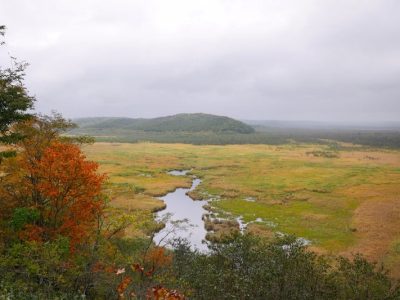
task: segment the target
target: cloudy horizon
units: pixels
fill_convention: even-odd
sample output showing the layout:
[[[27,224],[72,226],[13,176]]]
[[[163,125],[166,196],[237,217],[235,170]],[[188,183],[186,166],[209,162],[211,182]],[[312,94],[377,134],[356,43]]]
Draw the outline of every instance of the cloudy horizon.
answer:
[[[0,24],[7,25],[6,46],[1,49],[1,66],[7,65],[6,57],[8,53],[30,63],[25,84],[37,99],[36,110],[45,114],[54,109],[71,118],[95,116],[154,117],[184,113],[201,112],[228,116],[244,120],[303,120],[337,122],[393,122],[400,121],[400,2],[395,0],[367,1],[326,1],[308,0],[298,1],[214,0],[190,1],[186,0],[100,1],[0,0]]]

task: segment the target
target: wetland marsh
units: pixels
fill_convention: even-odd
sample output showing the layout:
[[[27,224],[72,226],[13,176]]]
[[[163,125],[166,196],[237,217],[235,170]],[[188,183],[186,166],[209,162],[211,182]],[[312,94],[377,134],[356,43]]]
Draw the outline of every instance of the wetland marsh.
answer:
[[[351,145],[343,145],[337,149],[326,145],[290,144],[277,146],[259,145],[197,146],[192,145],[141,143],[134,144],[112,143],[97,143],[84,149],[88,157],[100,163],[101,170],[109,175],[108,187],[112,194],[112,205],[121,209],[144,211],[158,211],[165,208],[165,203],[159,198],[180,188],[186,190],[192,199],[203,200],[211,199],[208,208],[211,214],[231,221],[223,223],[208,223],[211,233],[219,235],[239,226],[238,219],[247,224],[246,230],[262,236],[271,236],[278,232],[297,235],[311,242],[311,248],[321,253],[350,255],[350,253],[361,252],[372,260],[381,262],[394,271],[400,269],[400,254],[397,249],[400,242],[400,199],[400,151],[360,147]],[[175,176],[167,171],[190,170],[191,175],[202,180],[193,190],[191,176]]]

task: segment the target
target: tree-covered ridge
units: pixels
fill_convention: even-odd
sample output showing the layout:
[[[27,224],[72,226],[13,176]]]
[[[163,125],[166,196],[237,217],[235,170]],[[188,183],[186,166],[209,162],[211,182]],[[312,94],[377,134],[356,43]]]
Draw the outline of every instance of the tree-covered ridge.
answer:
[[[82,130],[89,129],[96,129],[100,130],[107,129],[116,129],[135,130],[159,132],[166,132],[171,131],[176,132],[226,132],[243,133],[245,134],[254,132],[254,129],[250,126],[242,122],[228,117],[199,113],[193,114],[179,114],[175,115],[150,119],[113,118],[85,118],[75,120],[76,122]]]
[[[375,147],[394,148],[400,148],[400,129],[394,124],[381,127],[349,127],[345,124],[341,127],[333,127],[328,123],[310,124],[316,126],[307,128],[304,124],[292,122],[282,122],[266,121],[261,126],[255,122],[244,123],[230,118],[204,114],[181,114],[173,116],[150,119],[138,119],[115,117],[104,117],[82,118],[73,120],[80,126],[67,134],[72,135],[90,135],[95,137],[97,141],[134,143],[144,141],[163,143],[182,143],[202,145],[251,144],[285,144],[294,142],[303,143],[331,143],[331,141],[337,141]]]

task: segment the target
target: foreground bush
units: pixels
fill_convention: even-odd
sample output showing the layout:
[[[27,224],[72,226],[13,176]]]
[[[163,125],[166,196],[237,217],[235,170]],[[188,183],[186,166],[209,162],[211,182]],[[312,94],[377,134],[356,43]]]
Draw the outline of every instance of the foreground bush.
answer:
[[[177,243],[172,268],[172,273],[176,279],[176,283],[170,287],[180,288],[192,299],[400,299],[400,292],[399,285],[392,282],[385,272],[367,261],[360,256],[356,256],[353,260],[341,258],[329,260],[310,251],[293,237],[278,238],[272,241],[267,241],[251,236],[238,236],[227,244],[214,245],[210,256],[191,251],[187,244],[181,242]]]
[[[35,242],[21,242],[2,252],[0,259],[0,299],[186,299],[400,299],[399,285],[388,277],[386,273],[360,256],[356,256],[351,260],[343,258],[329,259],[309,251],[293,237],[278,238],[268,241],[249,235],[242,236],[237,235],[229,243],[214,245],[208,254],[193,251],[185,241],[177,241],[173,251],[158,247],[147,247],[146,242],[137,243],[132,239],[131,248],[119,248],[120,240],[114,239],[114,254],[104,254],[112,248],[99,245],[105,249],[97,253],[97,265],[90,264],[90,257],[83,254],[79,257],[71,256],[65,238],[61,238],[45,244],[39,244]]]

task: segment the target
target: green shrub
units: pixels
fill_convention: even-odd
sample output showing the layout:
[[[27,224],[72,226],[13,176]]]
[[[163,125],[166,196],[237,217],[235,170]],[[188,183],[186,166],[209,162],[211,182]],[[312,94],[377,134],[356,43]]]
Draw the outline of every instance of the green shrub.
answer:
[[[31,224],[38,220],[40,216],[40,214],[38,210],[30,208],[22,207],[20,208],[16,208],[13,213],[10,223],[11,228],[12,228],[16,231],[20,230],[27,224]]]

